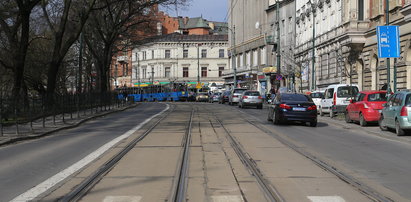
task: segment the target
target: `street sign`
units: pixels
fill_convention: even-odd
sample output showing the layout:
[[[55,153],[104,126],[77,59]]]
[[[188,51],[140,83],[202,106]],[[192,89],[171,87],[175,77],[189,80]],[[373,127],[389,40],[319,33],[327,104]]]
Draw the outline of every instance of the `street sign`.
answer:
[[[197,89],[201,89],[202,87],[201,83],[197,83],[196,86]]]
[[[381,58],[396,58],[400,57],[400,53],[399,30],[399,26],[377,26],[377,30],[378,50],[378,57]]]
[[[282,75],[276,75],[276,80],[280,81],[281,79],[282,81]]]

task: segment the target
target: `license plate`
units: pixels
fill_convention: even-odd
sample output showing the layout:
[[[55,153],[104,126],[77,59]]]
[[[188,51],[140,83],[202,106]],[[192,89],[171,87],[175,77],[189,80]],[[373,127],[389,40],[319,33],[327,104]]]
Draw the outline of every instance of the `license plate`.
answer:
[[[293,108],[293,111],[306,111],[306,108],[301,108],[295,107],[297,108]]]

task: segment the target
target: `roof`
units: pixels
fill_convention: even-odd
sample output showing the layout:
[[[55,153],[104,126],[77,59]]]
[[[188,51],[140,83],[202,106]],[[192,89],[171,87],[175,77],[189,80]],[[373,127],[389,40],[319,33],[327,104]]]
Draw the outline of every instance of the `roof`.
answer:
[[[205,28],[210,29],[209,25],[207,20],[206,20],[201,17],[196,17],[198,18],[188,18],[186,23],[184,23],[184,19],[183,18],[179,18],[179,28],[182,29],[202,28]]]
[[[228,35],[183,35],[179,33],[174,33],[170,34],[157,36],[145,40],[145,43],[156,42],[202,42],[207,41],[205,42],[214,41],[228,42]]]

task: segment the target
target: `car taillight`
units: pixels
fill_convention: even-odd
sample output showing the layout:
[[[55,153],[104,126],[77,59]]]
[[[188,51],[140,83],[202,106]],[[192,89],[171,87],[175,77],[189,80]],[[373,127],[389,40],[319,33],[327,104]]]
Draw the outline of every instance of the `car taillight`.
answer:
[[[400,116],[408,116],[408,108],[405,106],[404,105],[401,109],[400,114]]]
[[[317,109],[316,105],[313,105],[309,107],[308,106],[307,110],[316,110]]]
[[[363,103],[365,109],[368,109],[370,107],[365,103]]]
[[[243,96],[243,99],[248,99],[248,96]]]
[[[238,97],[238,95],[233,95],[233,97]]]
[[[286,104],[280,104],[280,106],[279,107],[283,109],[291,109],[292,107]]]
[[[262,96],[259,96],[258,99],[263,99]]]
[[[333,105],[336,105],[336,93],[334,93],[333,98]]]

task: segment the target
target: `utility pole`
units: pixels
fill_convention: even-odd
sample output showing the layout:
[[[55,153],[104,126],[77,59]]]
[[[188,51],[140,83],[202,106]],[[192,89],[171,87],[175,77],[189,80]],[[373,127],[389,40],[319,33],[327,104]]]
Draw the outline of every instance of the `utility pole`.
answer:
[[[200,55],[199,50],[200,44],[197,44],[197,58],[198,62],[197,60],[198,68],[197,81],[197,85],[201,85],[200,82]],[[199,92],[199,88],[197,88],[197,93]]]
[[[279,8],[280,10],[280,4],[279,0],[277,0],[276,3],[276,11],[277,33],[277,46],[276,50],[277,54],[277,75],[281,75],[281,62],[280,45],[280,13]],[[280,79],[279,84],[277,87],[277,90],[281,85],[281,81]]]
[[[233,44],[232,51],[232,57],[231,55],[232,59],[233,73],[233,80],[234,88],[238,87],[237,86],[236,68],[236,60],[235,43],[235,25],[233,25],[233,30],[231,30],[232,32],[232,46]]]
[[[387,68],[387,94],[388,96],[391,92],[390,83],[391,85],[390,70],[390,58],[386,58]],[[388,27],[389,23],[389,0],[387,0],[385,1],[386,7],[386,24]]]

